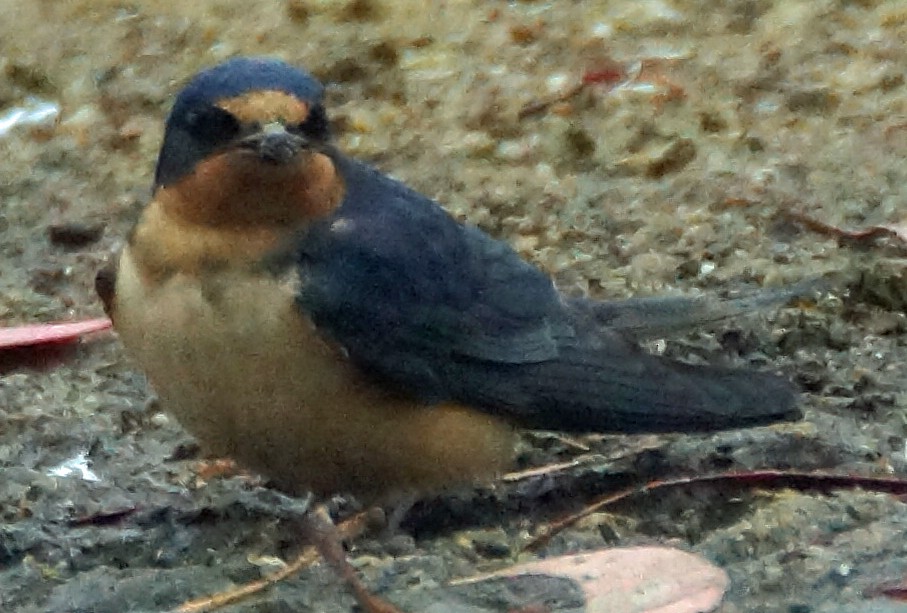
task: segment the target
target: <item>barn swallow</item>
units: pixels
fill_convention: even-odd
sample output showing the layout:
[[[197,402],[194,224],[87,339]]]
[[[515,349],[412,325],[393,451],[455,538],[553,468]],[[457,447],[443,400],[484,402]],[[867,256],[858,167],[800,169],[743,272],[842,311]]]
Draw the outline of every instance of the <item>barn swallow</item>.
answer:
[[[654,302],[605,303],[564,297],[545,274],[522,259],[509,245],[456,220],[435,201],[345,155],[333,144],[321,84],[307,73],[273,58],[235,58],[197,74],[178,95],[167,122],[155,173],[153,194],[112,268],[98,275],[97,288],[128,352],[148,376],[166,408],[213,454],[228,456],[265,475],[289,493],[351,493],[368,502],[397,493],[425,491],[493,476],[508,467],[516,428],[585,432],[688,432],[740,428],[800,418],[791,384],[775,374],[677,362],[645,352],[631,338]]]

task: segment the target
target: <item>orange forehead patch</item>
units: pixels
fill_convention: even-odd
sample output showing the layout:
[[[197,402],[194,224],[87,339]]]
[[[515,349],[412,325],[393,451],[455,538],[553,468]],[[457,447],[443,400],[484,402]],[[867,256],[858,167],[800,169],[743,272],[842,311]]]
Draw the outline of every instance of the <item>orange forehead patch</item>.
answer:
[[[265,90],[246,93],[235,97],[222,99],[217,102],[217,106],[231,114],[242,123],[267,123],[276,121],[286,125],[303,123],[307,119],[309,112],[309,105],[305,102],[292,95],[285,92],[274,90]]]

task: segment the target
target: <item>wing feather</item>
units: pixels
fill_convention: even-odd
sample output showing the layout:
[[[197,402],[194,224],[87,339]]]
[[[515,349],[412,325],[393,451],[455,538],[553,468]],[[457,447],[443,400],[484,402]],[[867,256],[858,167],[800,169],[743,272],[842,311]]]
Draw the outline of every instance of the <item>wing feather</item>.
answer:
[[[303,285],[297,303],[316,325],[344,347],[353,361],[365,372],[428,403],[454,401],[508,417],[529,427],[582,431],[695,431],[743,426],[799,417],[789,383],[775,375],[683,364],[645,353],[619,332],[605,328],[594,310],[563,298],[546,275],[521,259],[509,246],[455,220],[435,202],[357,162],[338,157],[335,161],[347,184],[347,196],[334,216],[310,228],[300,240],[298,263]]]

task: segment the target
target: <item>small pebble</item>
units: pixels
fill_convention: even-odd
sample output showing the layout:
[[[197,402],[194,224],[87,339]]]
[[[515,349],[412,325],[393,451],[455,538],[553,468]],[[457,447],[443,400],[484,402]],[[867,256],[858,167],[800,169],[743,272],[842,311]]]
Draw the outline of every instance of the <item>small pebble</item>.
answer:
[[[48,226],[48,236],[51,243],[57,246],[69,248],[80,248],[96,242],[102,237],[105,229],[105,224],[101,223],[95,223],[72,222],[68,223],[56,224]]]

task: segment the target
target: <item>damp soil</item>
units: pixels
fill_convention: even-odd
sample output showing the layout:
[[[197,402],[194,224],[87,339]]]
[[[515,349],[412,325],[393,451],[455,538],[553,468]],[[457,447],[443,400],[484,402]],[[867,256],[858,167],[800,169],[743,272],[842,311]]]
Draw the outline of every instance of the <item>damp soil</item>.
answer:
[[[698,553],[727,571],[732,581],[720,612],[907,611],[878,594],[907,573],[907,506],[893,495],[852,488],[818,491],[720,482],[680,486],[629,498],[560,533],[538,554],[521,550],[540,525],[579,509],[599,495],[652,480],[767,468],[884,477],[905,477],[907,299],[904,244],[894,235],[851,239],[802,222],[805,217],[841,229],[900,228],[907,210],[907,47],[907,7],[897,1],[652,0],[578,3],[455,1],[435,5],[377,0],[189,3],[112,2],[20,3],[4,0],[0,34],[0,116],[31,109],[33,122],[0,122],[0,321],[5,325],[101,316],[92,285],[95,272],[117,248],[146,200],[164,119],[179,85],[196,70],[236,54],[271,54],[306,67],[327,84],[329,110],[340,147],[442,202],[455,216],[513,244],[527,258],[549,272],[564,292],[608,299],[661,294],[722,294],[743,288],[775,287],[830,273],[834,286],[809,301],[672,337],[652,345],[680,358],[779,371],[797,384],[805,417],[797,423],[708,435],[563,437],[527,432],[515,470],[580,460],[570,468],[418,499],[395,534],[366,535],[349,543],[349,557],[372,589],[412,611],[454,611],[445,582],[540,556],[643,543],[668,544]],[[3,354],[0,360],[0,609],[24,612],[166,611],[189,599],[259,578],[303,546],[294,513],[254,476],[201,477],[192,440],[160,407],[114,335],[102,335],[63,351]],[[326,565],[316,565],[226,612],[351,611],[353,602]],[[348,513],[352,503],[335,500],[338,514]]]

